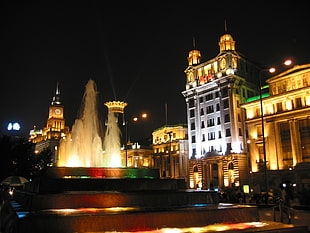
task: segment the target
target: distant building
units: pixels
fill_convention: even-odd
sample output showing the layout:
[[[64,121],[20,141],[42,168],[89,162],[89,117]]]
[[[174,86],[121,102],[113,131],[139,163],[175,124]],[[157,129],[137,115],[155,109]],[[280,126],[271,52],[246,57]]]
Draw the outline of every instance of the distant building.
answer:
[[[122,164],[127,164],[127,167],[134,168],[153,168],[153,151],[150,145],[148,146],[144,145],[140,145],[138,142],[134,143],[132,143],[128,142],[125,149],[124,145],[121,149],[121,157],[126,159],[126,161]]]
[[[51,104],[49,108],[49,112],[47,121],[46,126],[42,129],[37,129],[36,126],[30,132],[30,136],[28,140],[36,144],[35,148],[36,152],[40,152],[44,149],[49,147],[53,153],[53,164],[55,165],[57,161],[59,143],[61,138],[66,136],[69,132],[69,127],[65,126],[64,107],[61,102],[60,97],[60,93],[58,85],[57,86],[55,95],[53,98]]]
[[[188,137],[189,155],[189,184],[191,188],[201,187],[206,189],[213,185],[215,187],[233,187],[248,183],[248,163],[246,139],[246,130],[244,120],[244,110],[239,106],[248,98],[257,95],[258,91],[257,85],[252,84],[257,82],[260,68],[241,54],[235,50],[235,42],[230,34],[225,34],[220,37],[219,46],[219,54],[215,57],[205,62],[201,62],[201,53],[197,50],[190,51],[188,57],[188,66],[185,71],[186,77],[186,90],[181,93],[185,98],[187,106]]]
[[[269,187],[278,188],[281,184],[289,182],[301,185],[300,190],[306,185],[310,186],[310,176],[309,172],[310,168],[310,64],[305,65],[298,65],[286,71],[268,79],[269,89],[270,94],[264,95],[262,99],[263,111],[263,123],[261,112],[261,100],[259,96],[248,99],[247,103],[242,104],[242,107],[246,109],[246,122],[248,129],[248,140],[250,159],[250,165],[253,178],[257,181],[263,182],[262,174],[265,167],[262,127],[264,127],[265,149],[266,162],[268,173],[268,183]]]
[[[187,128],[183,125],[166,125],[158,129],[154,130],[152,134],[153,142],[152,146],[153,150],[154,168],[159,169],[161,178],[167,177],[172,178],[183,178],[187,179],[188,175],[188,151]]]

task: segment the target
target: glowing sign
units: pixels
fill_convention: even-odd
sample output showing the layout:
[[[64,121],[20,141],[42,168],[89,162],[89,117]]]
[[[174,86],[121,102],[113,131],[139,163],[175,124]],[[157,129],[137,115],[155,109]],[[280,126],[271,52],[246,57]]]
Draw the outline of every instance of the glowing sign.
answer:
[[[19,123],[17,122],[10,122],[9,124],[8,122],[7,130],[10,131],[19,131],[21,127]]]

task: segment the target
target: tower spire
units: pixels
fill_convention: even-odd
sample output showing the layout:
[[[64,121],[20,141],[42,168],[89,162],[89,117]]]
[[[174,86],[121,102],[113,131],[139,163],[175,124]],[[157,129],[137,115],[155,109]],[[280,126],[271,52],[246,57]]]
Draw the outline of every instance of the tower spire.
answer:
[[[55,96],[53,97],[51,105],[61,105],[60,96],[59,82],[57,80],[56,89]]]
[[[227,22],[225,18],[224,23],[224,30],[226,34],[227,32]]]
[[[195,50],[196,49],[196,45],[195,36],[193,36],[193,42],[192,40],[193,44],[193,49]]]
[[[60,95],[59,82],[60,81],[57,81],[56,88],[56,95]]]

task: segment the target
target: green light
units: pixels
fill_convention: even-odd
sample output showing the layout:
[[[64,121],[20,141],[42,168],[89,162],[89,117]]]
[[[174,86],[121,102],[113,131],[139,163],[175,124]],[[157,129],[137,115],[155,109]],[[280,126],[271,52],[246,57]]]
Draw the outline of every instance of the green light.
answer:
[[[258,100],[260,99],[260,95],[252,97],[251,97],[247,99],[246,98],[246,103],[251,102],[257,100]],[[262,93],[262,98],[265,98],[270,96],[270,94],[268,93],[264,93],[263,95]]]

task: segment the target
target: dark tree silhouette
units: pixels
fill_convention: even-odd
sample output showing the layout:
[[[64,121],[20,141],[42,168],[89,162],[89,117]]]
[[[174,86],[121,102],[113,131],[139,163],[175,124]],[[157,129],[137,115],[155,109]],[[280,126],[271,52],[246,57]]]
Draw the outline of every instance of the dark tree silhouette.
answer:
[[[52,153],[50,149],[48,148],[37,154],[35,152],[35,145],[24,138],[14,138],[7,136],[2,136],[0,139],[0,178],[3,179],[8,176],[15,175],[22,176],[29,179],[29,178],[40,175],[40,172],[45,168],[51,164]]]

